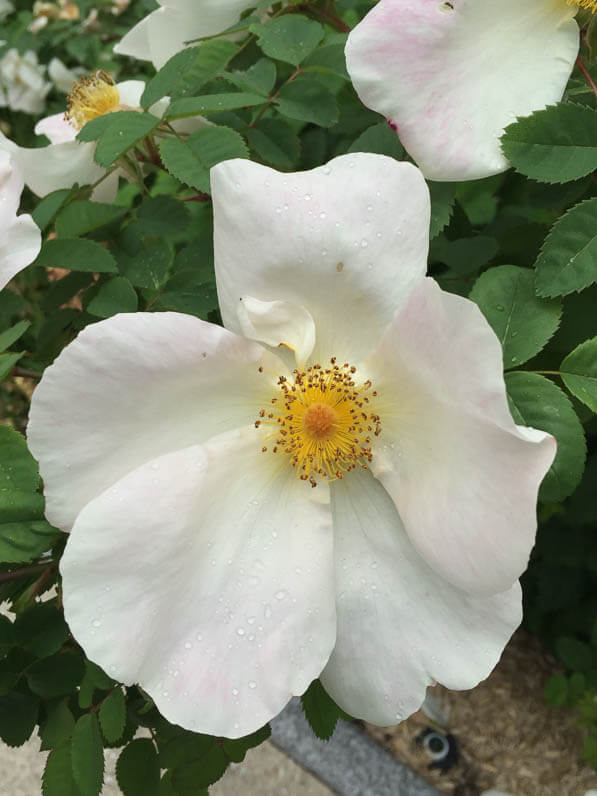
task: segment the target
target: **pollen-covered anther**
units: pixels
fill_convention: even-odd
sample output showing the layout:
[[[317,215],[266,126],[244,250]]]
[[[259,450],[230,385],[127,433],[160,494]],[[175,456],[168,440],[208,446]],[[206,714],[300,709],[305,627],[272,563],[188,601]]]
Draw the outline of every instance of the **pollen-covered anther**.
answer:
[[[259,418],[255,423],[255,427],[268,426],[276,427],[265,437],[264,442],[271,438],[276,442],[271,452],[286,454],[300,479],[316,486],[318,480],[332,481],[342,479],[345,473],[359,467],[366,469],[372,458],[371,439],[381,433],[381,419],[372,409],[377,393],[369,380],[360,383],[355,375],[358,369],[347,362],[340,366],[333,357],[328,368],[317,364],[300,371],[295,369],[292,380],[280,375],[277,381],[278,394],[271,402],[274,406],[273,411],[259,410]]]
[[[73,87],[67,98],[67,110],[64,118],[79,131],[85,124],[93,119],[113,111],[121,109],[119,92],[110,74],[103,70],[98,70],[92,74],[82,78]]]
[[[585,9],[589,10],[593,14],[597,13],[597,0],[567,0],[567,4],[570,6],[574,6]]]

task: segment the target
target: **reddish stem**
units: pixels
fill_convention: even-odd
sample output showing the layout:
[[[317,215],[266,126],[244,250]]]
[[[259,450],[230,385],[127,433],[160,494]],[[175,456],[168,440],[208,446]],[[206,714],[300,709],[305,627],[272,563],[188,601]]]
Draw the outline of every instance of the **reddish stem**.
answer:
[[[594,81],[591,75],[586,68],[584,64],[580,55],[576,58],[576,64],[581,71],[585,77],[591,89],[597,98],[597,85]]]

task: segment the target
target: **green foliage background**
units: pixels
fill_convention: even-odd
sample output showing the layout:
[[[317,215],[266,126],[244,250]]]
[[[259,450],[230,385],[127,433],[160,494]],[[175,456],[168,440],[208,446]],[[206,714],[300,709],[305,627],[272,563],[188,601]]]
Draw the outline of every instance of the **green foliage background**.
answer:
[[[9,600],[17,622],[0,617],[0,738],[9,745],[22,745],[37,725],[43,748],[51,750],[43,780],[43,794],[98,795],[103,778],[103,747],[125,747],[118,761],[118,782],[126,796],[187,796],[215,782],[228,766],[269,736],[269,728],[235,742],[186,732],[166,722],[140,688],[122,688],[86,658],[70,635],[62,615],[57,567],[65,537],[45,521],[38,472],[21,435],[26,423],[28,387],[85,325],[119,312],[177,310],[219,323],[214,276],[209,168],[230,157],[250,158],[282,170],[309,169],[345,152],[368,151],[406,159],[399,141],[383,118],[361,105],[347,77],[343,52],[348,30],[362,18],[372,3],[353,0],[275,4],[269,22],[248,13],[237,27],[243,35],[235,42],[217,37],[177,54],[157,75],[149,65],[112,55],[112,45],[155,5],[151,0],[135,0],[121,17],[101,12],[97,29],[76,36],[78,23],[53,21],[36,36],[28,32],[31,3],[21,1],[5,23],[0,57],[10,47],[36,50],[43,63],[58,53],[69,67],[105,68],[119,80],[135,77],[146,80],[142,114],[122,112],[91,121],[80,134],[81,140],[97,140],[96,160],[108,169],[122,165],[133,175],[111,206],[92,203],[85,185],[54,192],[39,202],[26,192],[22,209],[32,211],[46,238],[38,260],[0,294],[0,393],[8,426],[0,426],[0,600]],[[553,707],[572,707],[586,726],[585,757],[597,767],[597,503],[594,496],[597,477],[597,115],[595,98],[584,75],[576,69],[562,102],[508,127],[502,145],[514,168],[496,177],[469,183],[431,183],[432,213],[429,271],[445,289],[474,299],[502,342],[508,392],[515,421],[552,432],[558,441],[558,455],[540,490],[538,540],[524,582],[526,626],[563,662],[563,672],[551,680],[545,696]],[[329,738],[340,713],[316,681],[302,700],[315,733]],[[21,145],[40,146],[47,142],[33,135],[33,119],[23,113],[6,113],[3,130]],[[167,121],[202,114],[214,124],[187,137],[172,135]],[[597,80],[590,29],[581,56]],[[148,112],[153,103],[167,95],[172,99],[162,121]],[[64,97],[51,94],[46,114],[64,110]],[[37,597],[57,583],[57,596],[41,604]],[[151,739],[132,739],[138,726],[151,728]],[[57,281],[46,268],[58,266],[69,272]],[[79,0],[82,16],[98,2]]]

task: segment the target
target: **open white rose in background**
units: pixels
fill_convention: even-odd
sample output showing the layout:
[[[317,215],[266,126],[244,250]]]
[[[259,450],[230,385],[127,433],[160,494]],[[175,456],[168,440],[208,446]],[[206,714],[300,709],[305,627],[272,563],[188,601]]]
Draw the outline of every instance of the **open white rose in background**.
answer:
[[[24,183],[18,169],[7,152],[0,151],[0,291],[18,273],[35,260],[41,248],[41,232],[29,214],[17,215]]]
[[[139,22],[114,48],[114,53],[131,56],[140,60],[151,61],[156,69],[160,69],[172,56],[184,48],[189,41],[222,32],[237,22],[242,12],[256,5],[256,0],[158,0],[160,7]]]
[[[0,59],[0,107],[7,107],[14,111],[21,111],[29,114],[36,115],[42,112],[45,106],[45,99],[53,84],[46,80],[46,67],[38,62],[37,54],[30,49],[21,55],[16,48],[11,48]]]
[[[0,132],[0,149],[11,153],[13,160],[19,165],[27,185],[40,198],[57,189],[72,187],[76,182],[80,185],[92,185],[106,175],[106,170],[94,161],[96,142],[80,142],[75,137],[87,122],[102,115],[124,109],[138,109],[145,86],[144,81],[130,80],[114,84],[107,73],[99,70],[91,76],[80,80],[71,90],[67,113],[58,113],[40,120],[35,127],[36,134],[45,136],[52,142],[48,147],[28,148],[18,146]],[[101,202],[112,202],[116,196],[120,176],[125,176],[122,169],[116,169],[95,187],[91,199]],[[206,124],[204,119],[199,117],[177,121],[173,125],[179,132],[191,132]],[[148,110],[159,116],[165,109],[170,101],[164,97]]]
[[[347,68],[360,99],[367,106],[385,115],[396,127],[402,143],[429,180],[465,180],[486,177],[509,168],[498,141],[505,127],[516,119],[560,101],[579,51],[579,30],[573,17],[579,6],[597,6],[594,2],[559,0],[454,0],[445,3],[438,0],[380,0],[349,36],[346,48]]]
[[[436,680],[454,689],[471,688],[490,673],[521,616],[520,577],[535,539],[537,489],[555,454],[555,439],[541,431],[515,426],[507,408],[500,343],[474,303],[446,292],[425,276],[430,208],[427,186],[416,167],[374,154],[353,154],[306,173],[283,174],[245,160],[227,161],[212,169],[216,268],[220,305],[226,329],[178,313],[122,314],[86,328],[46,371],[33,397],[28,438],[44,479],[48,520],[71,533],[61,565],[66,620],[88,656],[125,684],[140,683],[167,719],[188,729],[236,738],[256,730],[319,676],[336,702],[351,715],[384,725],[397,723],[421,706],[427,686]]]

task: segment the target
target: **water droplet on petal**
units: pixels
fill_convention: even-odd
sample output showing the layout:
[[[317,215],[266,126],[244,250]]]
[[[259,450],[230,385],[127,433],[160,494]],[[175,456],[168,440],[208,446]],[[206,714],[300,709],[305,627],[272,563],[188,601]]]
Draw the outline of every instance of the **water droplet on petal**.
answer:
[[[250,689],[254,689],[257,687],[257,683],[254,681],[252,680],[248,682],[248,685]]]
[[[286,592],[285,590],[281,590],[277,592],[276,591],[275,598],[278,600],[283,600],[286,596]]]

